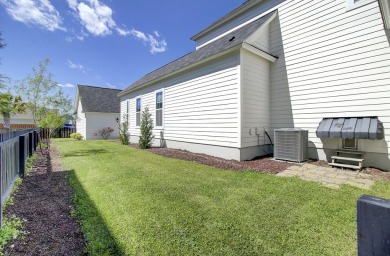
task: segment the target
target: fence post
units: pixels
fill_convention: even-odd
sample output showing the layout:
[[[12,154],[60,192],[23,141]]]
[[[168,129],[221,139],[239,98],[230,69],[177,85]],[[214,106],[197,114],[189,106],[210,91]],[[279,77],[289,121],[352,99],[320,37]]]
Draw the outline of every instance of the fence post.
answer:
[[[37,136],[37,132],[35,129],[33,132],[33,148],[35,153],[37,147],[37,143],[38,137]]]
[[[24,176],[25,166],[25,157],[26,159],[25,153],[25,149],[24,151],[26,141],[25,140],[25,136],[21,135],[23,136],[19,136],[19,176],[22,177]]]
[[[28,138],[29,148],[28,146],[29,150],[29,157],[31,157],[33,153],[33,134],[34,133],[30,132],[28,134]]]
[[[357,202],[357,214],[358,254],[359,256],[372,255],[390,255],[390,200],[367,195],[362,195]]]

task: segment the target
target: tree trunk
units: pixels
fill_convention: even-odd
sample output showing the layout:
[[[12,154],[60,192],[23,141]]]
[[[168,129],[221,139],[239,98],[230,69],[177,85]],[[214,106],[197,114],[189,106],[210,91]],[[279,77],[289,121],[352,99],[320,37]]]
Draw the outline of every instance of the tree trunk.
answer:
[[[9,131],[11,127],[10,118],[10,113],[4,112],[2,112],[4,123],[4,128],[8,129]]]

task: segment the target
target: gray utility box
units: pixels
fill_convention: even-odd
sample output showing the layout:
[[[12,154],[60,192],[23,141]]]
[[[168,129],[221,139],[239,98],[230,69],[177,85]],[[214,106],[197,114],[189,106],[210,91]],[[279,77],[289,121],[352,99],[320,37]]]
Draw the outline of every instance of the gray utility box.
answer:
[[[308,131],[303,129],[295,128],[283,128],[281,129],[274,129],[274,158],[280,160],[284,160],[298,162],[302,162],[308,159],[307,147],[308,149]]]
[[[386,256],[390,256],[390,200],[367,195],[362,195],[357,202],[357,224],[358,246],[358,256],[364,256],[381,255]]]

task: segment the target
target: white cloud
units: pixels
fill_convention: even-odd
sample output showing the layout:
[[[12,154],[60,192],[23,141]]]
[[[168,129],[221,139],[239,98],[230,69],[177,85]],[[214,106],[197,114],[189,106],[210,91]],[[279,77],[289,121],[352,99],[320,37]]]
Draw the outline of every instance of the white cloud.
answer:
[[[146,34],[140,31],[138,31],[133,28],[133,29],[129,32],[137,38],[142,40],[146,42],[150,41],[149,40],[147,36],[145,35]]]
[[[8,13],[13,19],[21,22],[26,24],[30,24],[39,26],[50,31],[61,30],[66,30],[62,25],[62,18],[59,13],[51,3],[49,0],[0,0],[0,3],[4,5]]]
[[[149,50],[152,54],[164,52],[167,50],[167,44],[165,40],[159,40],[155,38],[160,38],[159,32],[154,30],[152,34],[147,34],[141,31],[135,29],[129,30],[124,26],[123,27],[119,27],[112,17],[113,13],[112,9],[98,0],[67,0],[69,8],[72,9],[75,16],[77,18],[90,34],[97,36],[106,36],[112,34],[114,30],[119,36],[127,36],[132,35],[136,38],[139,39],[150,46]],[[76,38],[82,41],[88,34],[82,31],[82,35],[76,35]]]
[[[67,35],[69,36],[65,37],[65,41],[70,42],[72,42],[77,39],[77,40],[84,41],[85,37],[87,37],[90,35],[87,33],[83,31],[85,30],[81,29],[80,33],[75,32],[74,29],[70,29],[69,32],[73,35]]]
[[[108,35],[112,33],[112,29],[115,29],[117,26],[115,22],[112,17],[112,9],[106,5],[97,0],[87,0],[78,2],[77,0],[67,0],[69,8],[70,8],[76,13],[82,24],[88,31],[90,33],[97,36],[104,36]]]
[[[83,65],[74,63],[70,60],[68,59],[67,63],[66,63],[69,68],[73,69],[77,69],[83,72],[84,73],[86,73],[85,68]]]
[[[69,6],[72,10],[76,11],[77,9],[78,4],[77,0],[67,0]]]
[[[167,44],[165,40],[163,40],[159,41],[155,39],[152,35],[149,35],[150,47],[150,51],[152,54],[155,53],[165,52],[167,49]]]
[[[134,28],[129,32],[137,38],[140,39],[146,43],[148,43],[150,47],[150,50],[149,50],[152,54],[157,53],[165,52],[167,49],[167,44],[165,40],[157,40],[154,36],[149,34],[147,35],[143,32],[136,30]],[[158,32],[154,30],[154,34],[159,37],[160,36]]]
[[[116,28],[116,32],[117,31],[119,35],[123,36],[127,36],[127,35],[131,34],[131,31],[130,31],[126,29]]]
[[[75,85],[68,83],[64,84],[60,84],[59,82],[58,86],[60,87],[67,88],[74,88],[75,86]]]

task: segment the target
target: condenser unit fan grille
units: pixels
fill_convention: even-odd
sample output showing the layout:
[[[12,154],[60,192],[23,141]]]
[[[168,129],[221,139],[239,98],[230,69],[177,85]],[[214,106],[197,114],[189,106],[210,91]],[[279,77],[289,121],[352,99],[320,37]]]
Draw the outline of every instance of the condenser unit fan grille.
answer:
[[[307,160],[308,130],[296,129],[285,128],[283,129],[276,129],[275,132],[274,144],[275,146],[274,151],[274,155],[275,159],[291,161],[298,162],[302,162]]]

